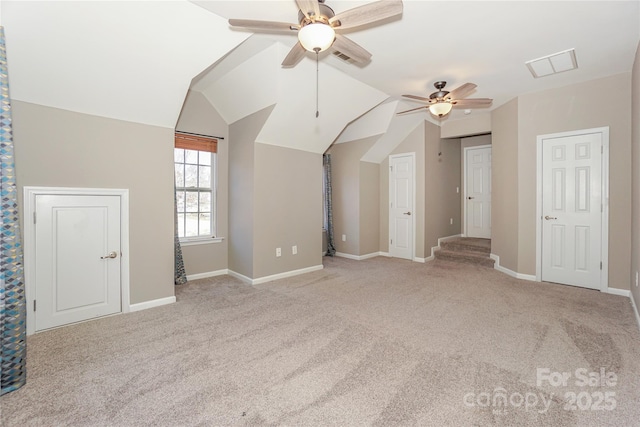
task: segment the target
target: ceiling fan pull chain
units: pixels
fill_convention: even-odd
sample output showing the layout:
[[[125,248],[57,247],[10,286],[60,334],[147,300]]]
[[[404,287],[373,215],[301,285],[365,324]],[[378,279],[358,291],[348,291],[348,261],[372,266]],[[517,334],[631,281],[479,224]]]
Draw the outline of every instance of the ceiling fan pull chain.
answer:
[[[314,49],[316,53],[316,118],[320,117],[319,116],[319,106],[318,108],[319,102],[318,100],[319,96],[319,56],[318,58],[319,53],[319,49],[317,48],[315,49]]]

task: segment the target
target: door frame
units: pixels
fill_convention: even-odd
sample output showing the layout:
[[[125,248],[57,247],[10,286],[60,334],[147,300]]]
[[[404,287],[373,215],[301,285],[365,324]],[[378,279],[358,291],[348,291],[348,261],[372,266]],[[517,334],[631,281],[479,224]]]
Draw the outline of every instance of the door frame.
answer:
[[[542,236],[543,228],[542,224],[543,184],[542,156],[543,154],[543,140],[548,139],[561,138],[589,134],[600,133],[602,137],[602,154],[601,158],[602,178],[601,186],[602,202],[601,229],[601,255],[602,267],[600,277],[600,291],[608,291],[608,283],[609,255],[608,251],[609,229],[609,127],[594,128],[542,135],[537,135],[537,163],[536,192],[537,196],[536,203],[536,281],[541,282],[542,266]]]
[[[462,164],[463,174],[462,182],[463,190],[462,195],[463,215],[462,219],[463,223],[462,232],[462,238],[467,236],[467,177],[467,153],[469,150],[491,148],[492,150],[492,144],[486,144],[482,145],[467,147],[463,147],[463,166]]]
[[[36,197],[40,195],[105,196],[120,196],[121,255],[120,259],[121,265],[121,314],[130,311],[129,229],[129,189],[79,188],[24,186],[23,193],[24,215],[23,219],[24,233],[24,265],[27,324],[27,336],[36,333],[35,326],[35,313],[33,309],[33,302],[35,298],[35,284],[33,280],[35,276],[35,240],[36,236],[33,218],[36,210]]]
[[[412,211],[412,233],[411,237],[412,241],[411,246],[411,260],[416,261],[416,208],[416,197],[417,193],[416,184],[416,152],[409,152],[407,153],[402,153],[390,155],[388,159],[389,161],[389,165],[391,168],[392,159],[402,157],[411,157],[412,173],[412,183],[413,189],[411,213]],[[389,216],[388,223],[388,238],[390,241],[390,238],[392,227],[391,202],[391,173],[389,173],[388,186],[389,197],[388,216]],[[389,243],[389,253],[391,257],[391,246]]]

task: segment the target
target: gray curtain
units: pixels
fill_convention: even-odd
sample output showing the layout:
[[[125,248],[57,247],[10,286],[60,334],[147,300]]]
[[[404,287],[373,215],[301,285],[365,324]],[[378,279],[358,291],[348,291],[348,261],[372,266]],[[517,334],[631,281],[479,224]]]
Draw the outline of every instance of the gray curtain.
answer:
[[[183,256],[180,243],[178,231],[177,206],[177,199],[176,192],[174,187],[174,253],[174,259],[175,263],[174,272],[174,281],[175,285],[179,285],[183,284],[187,282],[186,272],[184,267]]]
[[[16,178],[14,164],[14,149],[12,131],[12,123],[5,44],[4,28],[0,26],[0,100],[1,104],[0,117],[0,192],[1,202],[0,219],[2,223],[0,230],[0,370],[0,395],[16,390],[26,383],[26,306],[23,267],[23,257],[18,218]]]
[[[332,216],[332,196],[331,173],[331,154],[324,154],[323,157],[324,185],[324,224],[327,235],[327,242],[326,255],[333,256],[336,252],[334,244],[333,219]]]

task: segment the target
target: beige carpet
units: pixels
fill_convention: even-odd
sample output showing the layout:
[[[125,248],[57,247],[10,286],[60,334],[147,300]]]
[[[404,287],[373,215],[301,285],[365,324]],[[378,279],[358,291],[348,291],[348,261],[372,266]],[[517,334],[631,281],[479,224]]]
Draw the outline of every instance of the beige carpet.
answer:
[[[327,425],[514,426],[554,425],[630,426],[640,424],[640,334],[628,298],[565,286],[519,281],[483,267],[437,261],[425,264],[382,258],[359,261],[326,258],[325,270],[252,287],[226,276],[196,281],[178,288],[177,304],[65,327],[28,338],[28,385],[0,399],[2,426],[46,425],[101,426]],[[581,385],[582,372],[599,372],[605,369],[606,384]],[[564,387],[545,380],[537,387],[537,369],[544,369],[553,381],[565,372],[570,375]]]

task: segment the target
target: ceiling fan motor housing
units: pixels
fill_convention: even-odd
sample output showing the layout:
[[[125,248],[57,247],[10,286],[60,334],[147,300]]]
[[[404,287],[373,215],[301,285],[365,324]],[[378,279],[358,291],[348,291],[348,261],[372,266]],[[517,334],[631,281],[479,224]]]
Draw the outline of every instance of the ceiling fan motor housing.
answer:
[[[326,5],[320,1],[319,6],[320,17],[314,17],[314,22],[322,22],[328,24],[329,19],[333,18],[336,15],[332,8]],[[302,10],[299,10],[298,15],[298,20],[301,25],[305,25],[309,23],[308,20]]]
[[[431,99],[442,99],[448,95],[450,91],[446,91],[442,89],[446,86],[446,81],[439,81],[434,83],[434,87],[439,90],[438,91],[433,93],[428,97]]]

